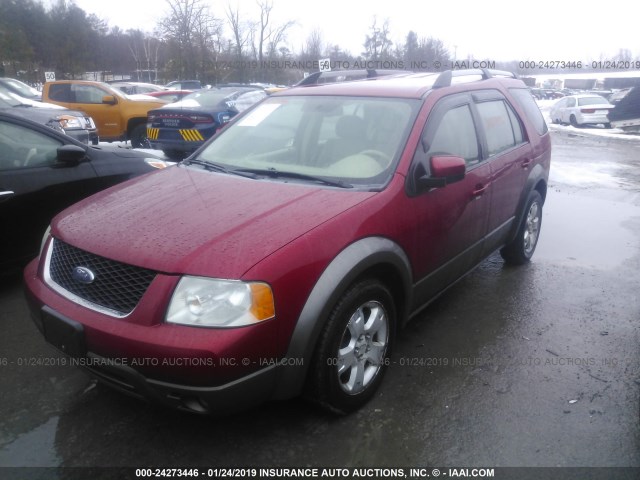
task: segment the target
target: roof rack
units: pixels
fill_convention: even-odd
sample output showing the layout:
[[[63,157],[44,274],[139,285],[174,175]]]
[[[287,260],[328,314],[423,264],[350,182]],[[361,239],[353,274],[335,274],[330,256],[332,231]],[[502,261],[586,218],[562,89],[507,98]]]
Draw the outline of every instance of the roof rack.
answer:
[[[518,78],[514,73],[508,71],[496,70],[483,68],[481,69],[448,70],[441,73],[436,80],[432,88],[439,88],[451,86],[454,77],[476,76],[480,76],[482,80],[499,77],[504,78]]]
[[[409,74],[414,72],[402,70],[382,69],[346,69],[342,70],[335,70],[311,73],[294,86],[313,85],[324,83],[320,79],[344,77],[349,80],[359,80],[375,78],[391,75]],[[332,83],[334,82],[328,81],[325,83]]]

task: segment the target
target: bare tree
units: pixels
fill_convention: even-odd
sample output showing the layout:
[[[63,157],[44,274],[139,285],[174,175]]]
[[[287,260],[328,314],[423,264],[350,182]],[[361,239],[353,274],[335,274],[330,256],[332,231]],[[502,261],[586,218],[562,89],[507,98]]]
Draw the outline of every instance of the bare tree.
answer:
[[[177,46],[177,55],[178,75],[185,77],[201,77],[205,74],[207,50],[215,43],[214,38],[220,34],[221,24],[210,14],[208,5],[202,0],[166,0],[170,10],[169,14],[159,22],[159,30],[166,39]]]
[[[236,65],[236,69],[239,75],[239,80],[242,82],[246,81],[247,71],[245,61],[246,57],[245,52],[245,48],[250,40],[252,27],[251,29],[251,23],[243,22],[240,17],[240,13],[237,6],[235,10],[228,4],[226,15],[231,28],[233,37],[231,41],[235,53]]]
[[[259,19],[256,23],[253,33],[253,49],[255,57],[261,67],[265,58],[265,53],[267,57],[277,52],[279,46],[285,39],[287,30],[292,27],[295,23],[294,21],[288,21],[280,25],[272,25],[271,17],[273,6],[272,0],[258,0],[257,4],[260,10],[259,15]]]
[[[366,36],[364,45],[365,51],[363,54],[367,59],[375,61],[389,59],[391,56],[391,48],[393,44],[389,37],[389,20],[385,19],[381,27],[378,26],[377,17],[374,16],[372,25],[370,28],[370,34]]]
[[[323,56],[326,52],[325,51],[325,43],[323,39],[323,32],[318,28],[313,29],[307,37],[303,51],[303,55],[307,56],[311,59],[316,60]]]

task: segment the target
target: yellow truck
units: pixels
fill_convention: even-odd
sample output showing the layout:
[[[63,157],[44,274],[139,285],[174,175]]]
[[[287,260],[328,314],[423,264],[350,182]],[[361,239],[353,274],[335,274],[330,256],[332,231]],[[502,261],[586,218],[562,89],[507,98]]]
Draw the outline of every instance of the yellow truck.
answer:
[[[74,109],[83,111],[93,118],[101,141],[130,141],[133,148],[147,147],[146,134],[147,111],[166,105],[165,101],[142,95],[135,95],[129,96],[105,83],[92,81],[64,80],[66,81],[53,81],[45,83],[42,94],[42,101]]]

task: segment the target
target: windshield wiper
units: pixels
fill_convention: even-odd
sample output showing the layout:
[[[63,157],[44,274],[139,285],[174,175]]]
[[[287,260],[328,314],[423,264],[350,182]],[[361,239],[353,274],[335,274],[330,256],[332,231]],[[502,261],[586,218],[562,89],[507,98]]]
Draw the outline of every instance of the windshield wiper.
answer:
[[[192,164],[201,166],[210,171],[214,171],[229,174],[231,174],[253,179],[257,178],[250,172],[243,172],[235,170],[231,170],[225,167],[220,164],[215,163],[201,160],[196,158],[197,159],[186,159],[181,162],[184,165],[190,165]]]
[[[263,175],[272,178],[290,178],[303,180],[320,183],[324,185],[342,188],[353,188],[353,185],[339,180],[335,180],[324,177],[305,174],[296,172],[286,171],[280,171],[274,168],[262,169],[246,168],[234,169],[233,172],[244,172],[259,175]]]

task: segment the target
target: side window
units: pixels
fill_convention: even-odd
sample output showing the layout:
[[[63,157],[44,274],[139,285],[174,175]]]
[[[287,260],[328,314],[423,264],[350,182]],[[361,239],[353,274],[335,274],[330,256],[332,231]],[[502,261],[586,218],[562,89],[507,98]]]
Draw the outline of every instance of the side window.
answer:
[[[524,137],[523,129],[520,121],[515,113],[512,108],[507,106],[507,110],[509,114],[514,134],[516,145],[523,143],[526,141]]]
[[[523,138],[521,127],[515,115],[504,101],[499,100],[481,102],[476,105],[485,131],[489,155],[494,155],[513,147],[521,143]]]
[[[102,104],[103,95],[104,96],[108,94],[100,89],[96,87],[89,85],[72,85],[72,93],[75,98],[74,103],[91,104]]]
[[[57,155],[57,149],[62,143],[39,132],[12,123],[0,121],[0,171],[39,167],[52,165],[56,163]]]
[[[567,101],[567,107],[570,108],[575,107],[576,103],[576,102],[575,98],[568,98]]]
[[[525,88],[510,88],[509,90],[515,101],[522,109],[525,113],[529,121],[531,122],[538,134],[543,135],[548,131],[548,128],[541,112],[536,102],[529,93],[529,91]]]
[[[427,133],[427,143],[428,147],[427,158],[439,154],[458,156],[464,158],[468,166],[474,165],[479,162],[479,154],[478,141],[471,111],[469,105],[463,105],[448,110],[442,117],[430,141],[431,134]]]
[[[49,97],[51,100],[63,102],[72,102],[71,93],[71,84],[50,84],[49,87]]]

